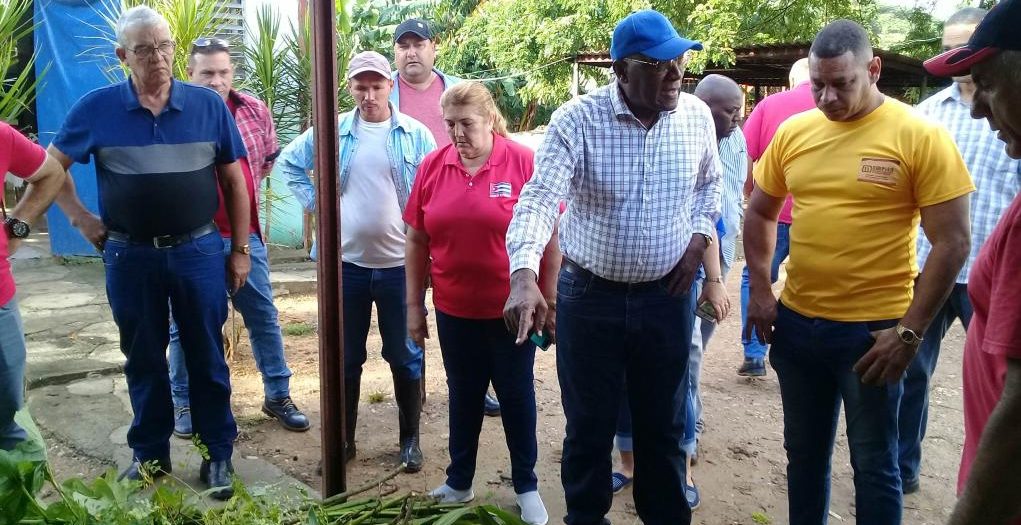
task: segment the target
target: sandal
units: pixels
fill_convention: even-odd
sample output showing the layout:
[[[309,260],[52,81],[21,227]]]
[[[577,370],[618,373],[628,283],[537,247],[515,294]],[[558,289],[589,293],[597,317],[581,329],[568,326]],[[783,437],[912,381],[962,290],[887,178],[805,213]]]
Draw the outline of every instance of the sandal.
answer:
[[[624,490],[628,486],[632,483],[632,478],[628,477],[623,474],[619,472],[614,472],[611,477],[612,485],[612,490],[613,494],[617,494]]]

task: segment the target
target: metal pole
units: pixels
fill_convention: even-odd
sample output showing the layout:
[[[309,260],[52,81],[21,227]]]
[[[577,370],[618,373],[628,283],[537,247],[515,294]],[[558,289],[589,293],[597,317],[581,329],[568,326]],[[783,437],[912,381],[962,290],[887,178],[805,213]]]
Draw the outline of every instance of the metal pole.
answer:
[[[318,180],[317,203],[318,273],[318,304],[321,399],[321,418],[323,497],[329,497],[346,491],[344,440],[344,413],[342,296],[339,209],[338,169],[337,98],[335,9],[334,0],[315,0],[311,2],[313,78],[313,116],[315,151],[314,169]]]

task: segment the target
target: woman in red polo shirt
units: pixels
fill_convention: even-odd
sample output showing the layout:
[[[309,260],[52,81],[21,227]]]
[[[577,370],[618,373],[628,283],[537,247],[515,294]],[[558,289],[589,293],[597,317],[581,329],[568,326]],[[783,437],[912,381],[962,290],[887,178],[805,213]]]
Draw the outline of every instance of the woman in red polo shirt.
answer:
[[[534,468],[537,456],[535,396],[533,378],[535,347],[530,341],[519,347],[503,322],[503,308],[510,291],[509,262],[504,240],[520,190],[533,173],[533,151],[507,138],[506,124],[490,93],[481,83],[463,82],[447,90],[440,101],[451,144],[429,154],[420,165],[404,217],[408,225],[406,255],[408,322],[409,336],[421,345],[428,336],[423,298],[427,264],[431,257],[431,275],[437,327],[449,392],[449,449],[451,457],[446,483],[430,493],[448,502],[465,502],[474,498],[472,487],[483,415],[483,397],[491,381],[500,401],[504,428],[512,465],[512,479],[524,522],[541,525],[549,519],[538,493]],[[556,295],[556,278],[559,262],[554,233],[544,258],[540,285],[552,305]]]

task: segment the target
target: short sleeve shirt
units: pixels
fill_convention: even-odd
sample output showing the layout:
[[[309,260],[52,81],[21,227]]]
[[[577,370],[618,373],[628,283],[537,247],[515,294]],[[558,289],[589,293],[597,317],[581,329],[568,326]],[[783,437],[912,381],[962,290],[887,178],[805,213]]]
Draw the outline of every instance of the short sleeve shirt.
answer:
[[[781,298],[785,305],[806,316],[847,322],[902,318],[912,299],[913,281],[917,273],[916,240],[921,208],[945,202],[975,191],[962,158],[946,129],[914,112],[909,106],[888,98],[881,106],[863,118],[850,122],[830,122],[819,109],[792,117],[782,125],[754,171],[755,181],[764,192],[777,198],[792,194],[794,202],[787,281]]]
[[[0,122],[0,184],[4,174],[9,172],[15,176],[24,179],[31,177],[41,168],[46,158],[45,150],[25,137],[6,123]],[[8,241],[6,228],[0,228],[0,289],[0,306],[7,304],[15,294],[15,286],[8,259]],[[2,185],[0,185],[0,198],[2,198]]]
[[[958,489],[963,490],[977,452],[982,433],[1004,390],[1008,359],[1021,359],[1021,295],[1021,281],[1018,277],[1018,270],[1021,266],[1021,195],[1014,200],[980,251],[968,280],[968,293],[975,312],[968,327],[963,363],[965,438]],[[1017,525],[1021,520],[1010,522]]]
[[[506,233],[522,187],[531,178],[533,171],[533,153],[529,148],[495,134],[493,150],[488,162],[473,176],[466,171],[454,146],[450,145],[430,153],[420,166],[404,216],[405,221],[412,227],[428,235],[434,300],[437,309],[447,314],[468,319],[499,319],[510,290],[508,253],[506,247]]]
[[[83,163],[95,158],[101,217],[108,229],[141,238],[187,233],[211,222],[219,205],[215,165],[231,163],[247,154],[234,120],[220,96],[210,89],[173,80],[168,103],[162,112],[155,116],[141,105],[130,80],[95,90],[82,97],[71,109],[52,145],[75,161]]]

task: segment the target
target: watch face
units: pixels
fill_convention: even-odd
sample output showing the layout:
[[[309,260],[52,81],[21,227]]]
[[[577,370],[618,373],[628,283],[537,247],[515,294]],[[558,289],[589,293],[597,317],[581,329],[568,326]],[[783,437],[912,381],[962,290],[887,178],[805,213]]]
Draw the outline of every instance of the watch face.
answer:
[[[29,227],[27,223],[14,219],[16,220],[9,220],[8,222],[9,230],[12,236],[16,238],[24,238],[28,236],[29,232]]]

